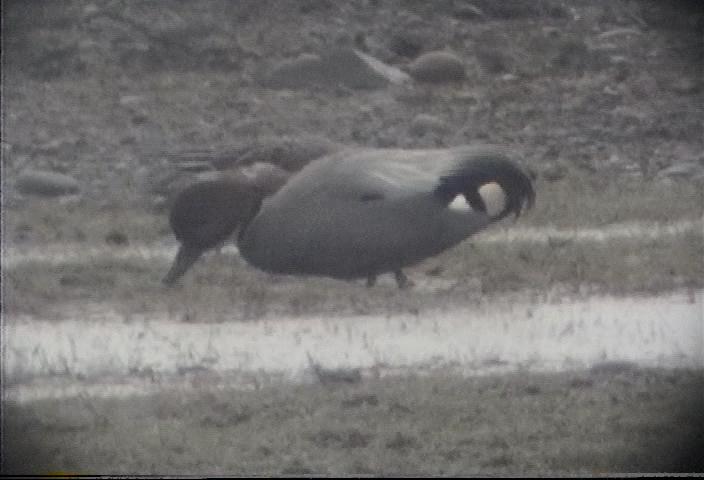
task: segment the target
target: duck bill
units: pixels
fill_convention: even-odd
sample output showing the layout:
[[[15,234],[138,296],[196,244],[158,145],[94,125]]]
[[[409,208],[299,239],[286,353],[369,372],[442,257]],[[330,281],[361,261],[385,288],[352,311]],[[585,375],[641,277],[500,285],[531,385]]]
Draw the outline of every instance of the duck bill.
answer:
[[[171,267],[169,271],[162,281],[165,286],[173,286],[176,281],[188,271],[195,262],[201,255],[201,250],[197,249],[192,249],[182,246],[179,249]]]

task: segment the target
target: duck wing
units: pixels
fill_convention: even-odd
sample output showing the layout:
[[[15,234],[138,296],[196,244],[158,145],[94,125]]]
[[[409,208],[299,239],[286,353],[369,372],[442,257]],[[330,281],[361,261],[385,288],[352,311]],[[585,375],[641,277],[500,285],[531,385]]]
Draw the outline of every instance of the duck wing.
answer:
[[[288,273],[309,273],[351,278],[392,270],[416,263],[454,245],[510,212],[519,213],[524,204],[532,204],[534,194],[528,177],[499,150],[491,147],[461,147],[441,150],[349,149],[313,162],[298,173],[277,193],[265,201],[260,211],[240,235],[240,252],[252,263],[266,270]],[[480,186],[493,182],[500,185],[507,199],[504,209],[494,217],[489,215],[479,192]],[[472,208],[461,211],[448,208],[457,195],[463,195]]]

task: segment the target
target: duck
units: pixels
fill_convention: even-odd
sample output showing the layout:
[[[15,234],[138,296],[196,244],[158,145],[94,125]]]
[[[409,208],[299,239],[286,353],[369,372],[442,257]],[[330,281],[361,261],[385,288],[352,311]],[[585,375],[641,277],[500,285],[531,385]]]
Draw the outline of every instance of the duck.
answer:
[[[402,270],[439,254],[512,214],[518,218],[523,210],[534,207],[535,193],[531,176],[519,167],[506,148],[490,145],[469,145],[444,149],[395,149],[349,148],[315,160],[290,177],[280,188],[265,199],[241,203],[240,227],[237,236],[239,253],[248,263],[261,270],[276,274],[324,276],[343,280],[366,279],[368,287],[374,285],[378,275],[392,273],[400,289],[413,285]]]
[[[288,179],[289,174],[276,166],[265,163],[256,163],[235,171],[224,173],[214,178],[195,182],[187,187],[174,198],[169,215],[169,223],[174,235],[180,244],[170,269],[161,282],[165,285],[171,287],[183,276],[206,251],[220,247],[235,234],[238,228],[256,214],[262,199],[278,190]]]

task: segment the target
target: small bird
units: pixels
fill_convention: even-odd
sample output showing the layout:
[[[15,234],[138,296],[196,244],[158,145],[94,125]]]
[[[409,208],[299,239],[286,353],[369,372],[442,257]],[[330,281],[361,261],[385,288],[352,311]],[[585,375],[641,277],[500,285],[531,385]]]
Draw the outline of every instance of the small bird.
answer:
[[[162,282],[169,287],[182,277],[204,252],[220,246],[231,237],[238,227],[255,215],[263,198],[279,189],[289,175],[274,166],[263,163],[216,179],[195,183],[183,190],[175,199],[170,212],[170,225],[176,238],[181,244],[172,265]]]
[[[373,285],[378,274],[393,273],[400,289],[411,285],[402,269],[418,263],[459,243],[471,235],[513,213],[518,217],[524,207],[531,208],[536,197],[530,177],[511,161],[503,149],[490,146],[466,146],[448,149],[426,150],[382,149],[348,149],[313,161],[289,179],[279,190],[264,201],[241,202],[248,212],[242,215],[238,239],[239,252],[249,263],[262,270],[273,273],[326,276],[341,279],[367,278],[367,285]],[[487,201],[486,189],[492,185],[502,193],[501,202]]]

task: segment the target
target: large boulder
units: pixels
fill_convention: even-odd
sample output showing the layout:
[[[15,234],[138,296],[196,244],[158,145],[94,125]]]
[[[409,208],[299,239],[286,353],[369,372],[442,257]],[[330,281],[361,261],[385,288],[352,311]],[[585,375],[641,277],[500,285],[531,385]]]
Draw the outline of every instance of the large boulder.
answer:
[[[408,79],[408,75],[395,67],[390,66],[371,56],[351,48],[338,48],[322,55],[304,54],[295,59],[287,60],[275,67],[263,80],[263,84],[269,88],[282,89],[304,89],[314,85],[332,86],[341,85],[355,89],[371,89],[382,88],[390,84],[402,83]]]
[[[463,81],[466,77],[466,73],[464,64],[460,58],[454,54],[447,51],[432,51],[419,56],[409,67],[409,72],[412,78],[418,82],[435,83],[442,83]]]

